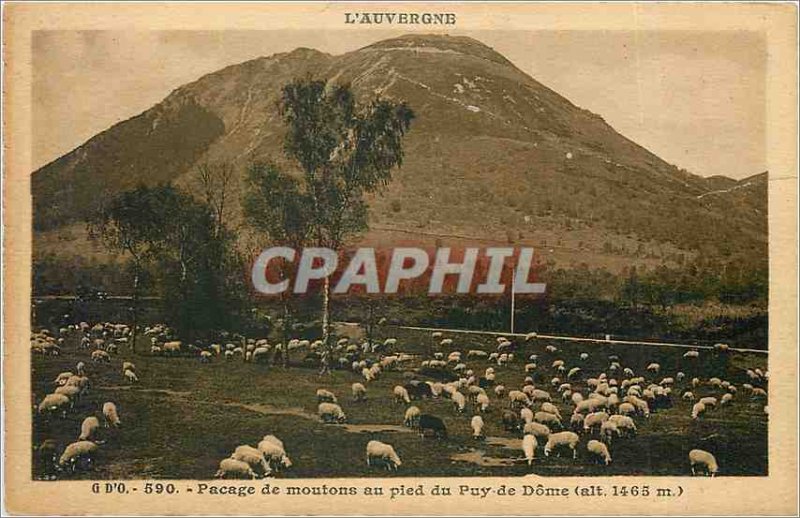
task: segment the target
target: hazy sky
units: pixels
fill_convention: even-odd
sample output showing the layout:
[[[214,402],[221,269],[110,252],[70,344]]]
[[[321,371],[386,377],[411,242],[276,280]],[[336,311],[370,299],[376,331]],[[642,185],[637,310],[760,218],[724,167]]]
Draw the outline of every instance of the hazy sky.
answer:
[[[453,31],[476,38],[497,50],[528,74],[580,106],[599,114],[619,132],[674,164],[704,176],[719,174],[740,178],[766,170],[765,113],[766,45],[760,34],[744,32],[538,31]],[[337,55],[385,38],[400,35],[404,31],[227,31],[36,31],[33,38],[34,168],[44,165],[117,122],[136,115],[163,99],[170,91],[209,72],[253,58],[306,46]]]

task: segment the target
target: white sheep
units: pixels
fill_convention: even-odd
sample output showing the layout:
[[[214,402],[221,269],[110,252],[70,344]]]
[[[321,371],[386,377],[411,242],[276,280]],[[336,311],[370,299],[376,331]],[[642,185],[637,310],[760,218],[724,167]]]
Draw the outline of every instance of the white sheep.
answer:
[[[522,440],[522,449],[529,466],[531,466],[534,460],[536,448],[538,446],[536,437],[532,434],[525,434]]]
[[[553,427],[560,428],[562,427],[560,418],[555,415],[548,412],[539,411],[534,414],[534,420],[539,423],[546,425],[552,429]]]
[[[245,462],[231,458],[227,458],[220,461],[219,468],[215,474],[215,478],[246,478],[257,479],[258,475],[253,470],[250,465]]]
[[[552,433],[549,437],[544,449],[545,456],[548,457],[555,448],[566,446],[572,450],[573,454],[573,459],[577,458],[577,446],[579,442],[579,437],[576,433],[568,431],[564,431],[562,432]]]
[[[46,395],[40,403],[38,407],[38,412],[41,414],[48,412],[52,412],[61,411],[63,417],[66,417],[67,408],[71,406],[71,401],[69,397],[63,394],[57,394],[55,393]]]
[[[366,390],[365,386],[361,383],[356,382],[352,384],[351,388],[352,392],[353,401],[362,401],[366,400]]]
[[[93,435],[98,431],[100,427],[100,423],[97,417],[92,416],[85,418],[81,425],[81,431],[78,440],[81,441],[91,440]]]
[[[471,425],[473,432],[473,439],[480,439],[485,437],[483,430],[484,426],[484,422],[483,418],[479,415],[474,415],[471,421]]]
[[[346,422],[346,416],[339,404],[323,402],[318,405],[318,414],[325,423],[332,422],[342,423]]]
[[[597,457],[600,461],[605,463],[605,465],[609,465],[612,461],[611,456],[607,447],[603,442],[596,440],[590,440],[587,444],[587,450],[590,455]]]
[[[455,407],[457,412],[462,413],[465,411],[466,405],[466,397],[461,392],[457,392],[452,393],[451,398]]]
[[[727,393],[722,396],[720,401],[720,405],[723,406],[729,405],[733,401],[734,397],[732,393]]]
[[[327,402],[336,403],[338,402],[337,398],[334,393],[325,389],[320,388],[316,392],[318,402]]]
[[[86,458],[91,461],[92,457],[98,448],[96,443],[89,441],[79,440],[68,445],[60,457],[58,462],[59,466],[63,468],[70,464],[73,470],[76,463],[82,458]]]
[[[64,385],[68,379],[74,375],[72,372],[62,372],[54,379],[53,384],[58,385]]]
[[[481,412],[487,412],[490,405],[490,401],[488,395],[484,393],[479,393],[476,397],[476,404]]]
[[[118,413],[116,405],[112,402],[105,402],[102,408],[102,412],[105,419],[104,423],[106,428],[111,427],[121,427],[121,422]]]
[[[532,410],[526,407],[525,407],[520,410],[520,419],[527,424],[533,422],[534,418],[534,415]]]
[[[65,385],[57,388],[54,392],[54,394],[63,395],[67,397],[72,401],[79,399],[82,391],[78,386],[72,385]]]
[[[419,420],[421,413],[420,409],[416,406],[410,406],[406,411],[404,417],[404,426],[411,428],[415,428]]]
[[[396,470],[402,463],[399,457],[391,445],[376,440],[372,440],[367,443],[366,450],[366,455],[367,465],[371,466],[375,459],[380,460],[385,466],[387,471]]]
[[[540,409],[541,411],[556,415],[559,420],[563,419],[557,407],[553,404],[548,402],[541,403]]]
[[[124,371],[124,376],[129,383],[134,384],[132,383],[137,383],[139,380],[136,374],[133,370],[128,369]]]
[[[655,363],[650,363],[646,368],[646,370],[654,374],[658,374],[660,370],[660,364],[653,362]]]
[[[406,388],[402,386],[398,385],[393,388],[393,392],[394,398],[395,403],[405,403],[407,404],[411,402],[410,397]]]
[[[247,463],[254,470],[259,467],[261,468],[262,472],[265,476],[271,473],[271,469],[260,449],[247,445],[241,445],[236,447],[230,458]]]
[[[621,436],[621,432],[615,422],[610,420],[610,419],[601,423],[600,430],[600,436],[601,440],[610,444],[613,440],[614,436]]]
[[[584,422],[584,431],[592,431],[596,428],[600,428],[604,422],[610,418],[609,414],[601,411],[602,412],[594,412],[590,413],[585,417]]]
[[[706,407],[704,403],[700,402],[696,402],[693,406],[691,413],[691,418],[693,419],[697,419],[706,411]]]
[[[711,453],[700,449],[694,449],[689,452],[689,458],[692,474],[696,476],[696,466],[701,466],[706,473],[713,477],[716,475],[719,469],[716,459]]]
[[[609,417],[609,422],[613,422],[617,427],[620,434],[624,431],[630,435],[635,435],[637,430],[635,423],[631,417],[616,414]]]
[[[705,405],[706,409],[711,409],[715,408],[717,404],[717,399],[714,397],[709,397],[711,396],[707,397],[704,397],[699,400],[699,403],[701,403]]]
[[[535,422],[525,423],[523,430],[524,435],[530,434],[535,436],[539,439],[546,440],[549,436],[551,432],[549,428],[545,424]]]
[[[267,435],[258,443],[257,448],[262,454],[266,460],[271,470],[277,470],[283,468],[288,468],[293,465],[287,454],[284,445],[282,441],[273,435]]]

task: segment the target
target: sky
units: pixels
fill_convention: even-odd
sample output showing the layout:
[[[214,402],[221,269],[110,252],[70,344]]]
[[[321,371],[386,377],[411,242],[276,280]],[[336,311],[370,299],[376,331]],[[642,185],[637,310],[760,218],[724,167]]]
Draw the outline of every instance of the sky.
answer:
[[[614,129],[673,164],[703,176],[722,175],[740,179],[766,170],[766,40],[756,32],[724,31],[452,31],[482,41],[512,61],[517,67],[579,106],[601,115]],[[33,164],[36,169],[81,145],[92,136],[153,106],[176,88],[222,67],[305,46],[335,55],[348,52],[389,37],[400,36],[405,31],[312,31],[306,30],[226,31],[35,31],[33,41]]]

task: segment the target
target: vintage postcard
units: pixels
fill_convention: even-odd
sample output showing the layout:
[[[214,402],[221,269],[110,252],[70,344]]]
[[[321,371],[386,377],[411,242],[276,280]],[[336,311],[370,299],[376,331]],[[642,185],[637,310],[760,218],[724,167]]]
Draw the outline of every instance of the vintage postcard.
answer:
[[[11,515],[797,515],[797,3],[191,3],[3,3],[3,507]]]

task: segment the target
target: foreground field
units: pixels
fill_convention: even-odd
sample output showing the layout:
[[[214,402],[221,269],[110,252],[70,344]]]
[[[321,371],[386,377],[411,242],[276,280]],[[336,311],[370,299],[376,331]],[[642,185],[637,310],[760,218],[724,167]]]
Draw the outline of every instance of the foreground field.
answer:
[[[490,392],[492,410],[485,416],[487,441],[473,440],[470,427],[471,407],[461,416],[449,400],[414,401],[423,411],[443,418],[450,436],[448,440],[423,439],[401,426],[406,405],[393,403],[391,387],[404,382],[401,372],[389,372],[367,384],[368,401],[354,404],[350,399],[350,384],[363,380],[359,374],[341,370],[320,378],[315,370],[298,367],[285,368],[218,359],[204,365],[196,358],[131,355],[125,347],[109,364],[91,363],[89,351],[77,351],[76,340],[68,340],[60,357],[32,357],[32,405],[53,389],[52,381],[60,372],[74,370],[77,361],[85,361],[92,386],[90,392],[65,419],[34,417],[33,445],[55,438],[60,449],[77,438],[83,418],[99,414],[104,401],[116,402],[123,426],[103,444],[93,470],[68,476],[76,478],[135,478],[204,479],[213,477],[219,462],[241,444],[255,445],[267,433],[282,438],[294,466],[280,475],[286,477],[453,476],[562,475],[690,475],[687,452],[696,447],[712,452],[720,463],[720,475],[767,475],[767,420],[763,401],[754,401],[740,390],[732,406],[713,410],[697,421],[690,418],[691,404],[678,399],[683,387],[677,387],[674,407],[637,420],[638,436],[617,440],[611,445],[612,465],[605,467],[587,458],[583,436],[578,458],[544,458],[540,447],[535,463],[529,467],[522,459],[519,436],[502,430],[500,415],[509,403]],[[520,387],[525,376],[523,366],[528,355],[538,353],[541,371],[536,386],[547,384],[554,373],[547,368],[554,358],[564,359],[568,365],[578,365],[581,351],[591,356],[580,364],[586,374],[595,375],[608,366],[608,354],[615,354],[639,375],[644,375],[646,365],[654,360],[662,365],[661,379],[683,369],[688,378],[719,376],[739,386],[746,381],[745,368],[766,368],[766,357],[732,353],[726,368],[710,362],[710,353],[702,350],[700,360],[693,365],[682,358],[683,350],[647,347],[557,343],[558,352],[545,353],[546,341],[522,345],[515,362],[506,367],[497,367],[497,382],[511,389]],[[404,462],[395,474],[365,465],[365,444],[373,438],[392,444]],[[323,425],[316,416],[315,389],[323,387],[336,393],[348,418],[347,425]],[[425,353],[431,340],[429,334],[409,331],[397,335],[397,351]],[[493,349],[493,338],[474,336],[453,337],[457,350]],[[122,377],[121,364],[126,360],[135,362],[140,383],[129,386]],[[478,373],[491,364],[485,360],[466,362]],[[555,401],[566,421],[573,406]],[[693,391],[699,397],[712,393],[706,384]],[[39,477],[41,467],[34,463],[34,477]]]

